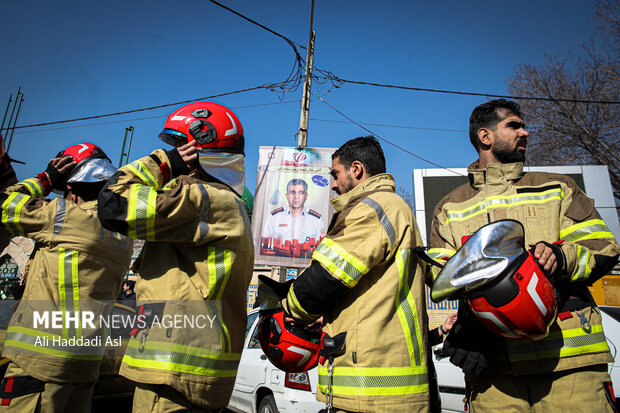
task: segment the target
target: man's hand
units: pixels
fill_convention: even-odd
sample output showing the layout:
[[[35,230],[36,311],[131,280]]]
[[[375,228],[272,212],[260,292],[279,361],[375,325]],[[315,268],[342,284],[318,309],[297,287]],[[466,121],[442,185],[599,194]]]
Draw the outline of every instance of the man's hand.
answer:
[[[190,171],[196,169],[198,165],[197,161],[198,157],[197,152],[201,152],[200,148],[197,148],[197,141],[193,140],[183,145],[176,148],[179,154],[183,160]]]
[[[535,248],[533,254],[538,261],[539,266],[545,271],[550,274],[554,274],[557,268],[557,264],[558,264],[556,255],[553,249],[547,244],[543,242],[540,242],[535,245]]]
[[[53,166],[62,176],[66,178],[76,165],[76,163],[71,156],[65,156],[61,158],[56,158],[50,159],[49,164]]]
[[[76,166],[76,162],[69,155],[61,158],[54,158],[50,160],[45,171],[49,178],[52,188],[63,192],[67,190],[66,179],[67,177]]]

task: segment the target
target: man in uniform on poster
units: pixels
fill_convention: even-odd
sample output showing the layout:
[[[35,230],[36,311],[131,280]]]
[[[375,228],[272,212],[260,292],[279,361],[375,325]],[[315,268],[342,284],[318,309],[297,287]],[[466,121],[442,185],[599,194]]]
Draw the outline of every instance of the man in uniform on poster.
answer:
[[[298,257],[304,252],[303,248],[294,246],[303,245],[306,241],[316,246],[325,234],[325,227],[320,213],[304,206],[308,196],[308,184],[302,179],[295,178],[290,180],[287,185],[286,197],[288,202],[288,207],[280,207],[271,211],[264,226],[262,238],[267,240],[268,249],[273,249],[280,255]],[[286,245],[286,241],[290,241],[290,253]]]

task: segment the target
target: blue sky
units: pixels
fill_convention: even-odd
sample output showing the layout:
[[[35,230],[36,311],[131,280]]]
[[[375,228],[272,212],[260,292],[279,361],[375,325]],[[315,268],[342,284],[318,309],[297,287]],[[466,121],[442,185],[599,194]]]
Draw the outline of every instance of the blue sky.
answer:
[[[3,62],[0,79],[0,106],[3,115],[8,96],[21,86],[25,98],[17,125],[28,125],[137,109],[204,97],[285,80],[295,62],[292,50],[285,41],[207,1],[32,1],[24,2],[3,1],[0,5],[0,50]],[[417,1],[315,0],[314,27],[316,33],[315,66],[345,79],[426,88],[507,94],[506,81],[518,63],[537,64],[544,62],[544,51],[563,56],[580,53],[580,46],[597,32],[592,16],[593,0],[499,2],[495,1]],[[483,97],[415,92],[345,84],[337,88],[313,83],[313,92],[357,122],[362,123],[377,135],[444,167],[465,167],[476,157],[467,137],[468,118],[474,106],[487,100]],[[130,159],[139,158],[164,145],[157,137],[168,114],[172,107],[88,121],[16,130],[10,150],[11,157],[28,162],[15,168],[21,180],[45,169],[48,159],[70,144],[88,140],[101,146],[117,165],[126,126],[135,126]],[[246,138],[247,186],[254,191],[259,145],[295,146],[299,123],[301,88],[282,96],[264,89],[214,99],[232,108],[243,123]],[[223,1],[223,3],[300,44],[307,44],[310,0]],[[314,97],[310,105],[309,147],[337,147],[350,138],[369,134]],[[412,192],[411,169],[434,167],[382,142],[389,168],[397,183]]]

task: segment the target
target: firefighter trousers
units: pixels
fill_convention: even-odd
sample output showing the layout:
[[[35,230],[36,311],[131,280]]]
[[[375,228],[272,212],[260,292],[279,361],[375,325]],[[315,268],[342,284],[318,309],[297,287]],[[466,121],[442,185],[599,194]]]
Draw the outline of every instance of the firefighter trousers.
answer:
[[[0,413],[6,413],[90,413],[94,388],[94,383],[88,384],[60,384],[40,381],[30,376],[16,364],[11,362],[8,367],[1,385],[2,397],[0,404]]]
[[[176,413],[180,412],[195,413],[218,413],[220,410],[201,409],[194,406],[179,392],[171,387],[166,385],[157,385],[137,383],[134,395],[132,413]]]
[[[467,376],[466,381],[468,385],[468,396],[471,413],[499,412],[508,413],[524,412],[545,413],[554,412],[565,413],[574,411],[603,412],[615,412],[615,401],[612,396],[611,379],[607,371],[607,365],[595,365],[577,369],[548,373],[517,376],[507,375],[495,375]]]

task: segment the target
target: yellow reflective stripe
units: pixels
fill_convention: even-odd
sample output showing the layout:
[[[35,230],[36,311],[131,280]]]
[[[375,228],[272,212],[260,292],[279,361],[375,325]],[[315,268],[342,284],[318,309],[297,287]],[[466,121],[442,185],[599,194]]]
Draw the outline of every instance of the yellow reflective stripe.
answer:
[[[157,180],[153,176],[148,169],[144,164],[144,163],[138,160],[139,161],[134,161],[125,166],[129,169],[137,176],[141,179],[143,183],[155,189],[159,189],[159,185]]]
[[[418,366],[423,364],[424,350],[421,339],[419,321],[416,304],[411,293],[411,287],[412,281],[410,271],[410,250],[406,249],[400,249],[395,256],[395,259],[399,273],[399,286],[395,301],[396,308],[407,345],[412,366]]]
[[[223,294],[231,272],[231,251],[226,249],[221,249],[210,246],[208,248],[208,257],[207,262],[209,274],[209,299],[221,300]],[[225,352],[231,350],[231,339],[226,325],[224,324],[221,312],[216,311],[221,322],[217,328],[221,330],[222,348]]]
[[[431,258],[435,260],[440,259],[446,256],[448,257],[452,257],[456,252],[456,251],[450,249],[444,248],[430,248],[427,255]]]
[[[359,277],[367,273],[370,269],[354,256],[330,239],[325,236],[311,258],[321,263],[330,273],[350,287],[354,287],[357,284]]]
[[[574,274],[572,275],[571,280],[574,281],[586,279],[591,275],[591,269],[589,265],[590,254],[591,256],[590,250],[580,245],[577,245],[578,264]]]
[[[567,357],[584,354],[604,352],[609,350],[601,324],[594,324],[590,333],[584,332],[582,328],[578,328],[552,332],[544,339],[538,342],[534,342],[530,340],[508,340],[509,357],[512,362],[520,361],[535,360],[543,357]]]
[[[63,337],[74,336],[81,336],[81,328],[79,318],[78,325],[76,332],[70,331],[65,327],[65,317],[67,312],[74,313],[80,310],[79,290],[78,257],[78,252],[59,248],[58,286],[60,310],[62,311],[63,321]]]
[[[333,388],[334,395],[390,396],[424,393],[429,391],[427,366],[416,366],[414,367],[387,367],[383,368],[359,367],[333,367]],[[325,393],[327,387],[328,375],[326,366],[319,365],[319,382],[318,387],[321,392]]]
[[[25,235],[24,231],[20,223],[21,210],[23,206],[31,197],[25,194],[14,192],[9,195],[7,199],[2,205],[2,222],[6,224],[16,232],[21,235]]]
[[[102,346],[67,346],[62,343],[63,338],[60,336],[24,327],[13,326],[9,326],[7,330],[7,337],[4,343],[4,347],[14,347],[39,353],[65,358],[85,360],[101,360],[105,349],[104,340],[101,340]],[[97,354],[88,354],[95,352]]]
[[[516,206],[526,204],[541,204],[558,200],[562,200],[565,196],[562,189],[554,188],[534,195],[530,193],[502,196],[494,196],[486,198],[484,201],[462,210],[446,210],[447,217],[446,224],[452,221],[459,222],[472,218],[483,213],[488,209]]]
[[[44,189],[43,188],[40,184],[40,180],[33,178],[29,178],[20,183],[20,184],[26,187],[26,188],[30,193],[31,196],[36,197],[42,197]]]
[[[613,238],[613,234],[609,230],[604,221],[600,219],[595,219],[582,222],[563,229],[560,232],[560,238],[568,242],[575,242],[581,240],[608,238]]]
[[[128,237],[149,240],[155,240],[155,216],[157,191],[148,186],[139,184],[133,184],[130,188],[130,193],[128,199],[128,210],[127,214],[128,232]]]
[[[128,345],[122,362],[131,366],[200,375],[214,377],[235,377],[241,355],[237,353],[220,353],[200,348],[172,343],[146,340],[143,352],[138,349],[139,344],[137,339],[131,339]]]

